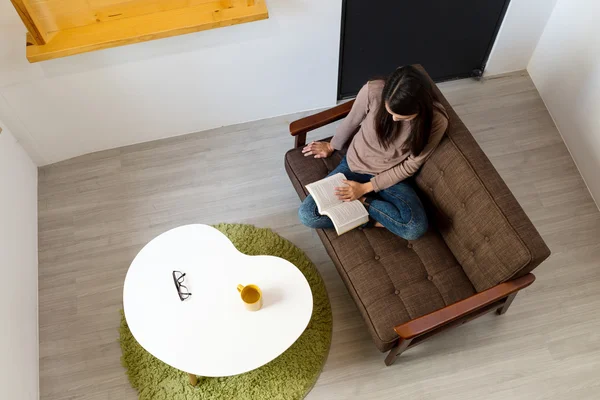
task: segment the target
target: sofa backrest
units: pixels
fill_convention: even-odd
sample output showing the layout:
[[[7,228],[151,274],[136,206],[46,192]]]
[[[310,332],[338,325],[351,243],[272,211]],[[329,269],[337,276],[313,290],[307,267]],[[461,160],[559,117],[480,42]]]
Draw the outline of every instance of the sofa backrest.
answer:
[[[415,177],[415,182],[420,189],[438,230],[478,292],[483,291],[507,280],[527,274],[540,264],[551,252],[511,192],[458,116],[436,86],[436,91],[450,118],[448,131],[446,136]]]

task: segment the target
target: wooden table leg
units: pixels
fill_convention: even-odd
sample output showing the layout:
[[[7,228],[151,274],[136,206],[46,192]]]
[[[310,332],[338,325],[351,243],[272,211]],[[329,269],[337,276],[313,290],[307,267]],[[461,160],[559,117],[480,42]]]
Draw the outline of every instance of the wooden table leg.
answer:
[[[192,374],[187,374],[189,375],[190,383],[192,386],[196,386],[198,382],[198,379],[196,375]]]

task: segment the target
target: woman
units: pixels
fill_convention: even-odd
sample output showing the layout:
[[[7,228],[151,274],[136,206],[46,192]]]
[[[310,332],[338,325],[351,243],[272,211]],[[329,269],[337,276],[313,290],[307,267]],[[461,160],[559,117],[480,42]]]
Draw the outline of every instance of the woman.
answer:
[[[399,67],[386,81],[378,80],[368,82],[359,92],[351,111],[341,124],[331,142],[312,142],[303,148],[304,155],[319,158],[329,157],[334,151],[341,149],[351,139],[347,155],[330,175],[341,172],[346,176],[345,187],[336,188],[336,195],[343,201],[361,200],[367,209],[371,219],[370,225],[386,228],[395,234],[409,240],[414,240],[425,234],[428,224],[424,208],[414,189],[404,181],[416,173],[439,144],[448,126],[448,116],[425,76],[412,66]],[[313,198],[309,195],[303,202],[299,211],[300,220],[305,225],[316,229],[333,228],[333,223],[328,217],[319,214]]]

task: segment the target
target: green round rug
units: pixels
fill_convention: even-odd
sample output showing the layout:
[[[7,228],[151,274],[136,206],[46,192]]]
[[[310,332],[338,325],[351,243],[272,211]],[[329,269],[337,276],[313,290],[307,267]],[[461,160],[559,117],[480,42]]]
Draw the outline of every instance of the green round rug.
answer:
[[[275,399],[288,400],[303,399],[316,382],[329,352],[332,329],[332,318],[329,300],[322,278],[314,265],[302,251],[290,242],[268,229],[257,228],[251,225],[233,224],[221,224],[214,226],[227,236],[240,252],[249,255],[271,255],[283,258],[296,265],[306,278],[312,290],[313,298],[313,314],[306,330],[292,346],[276,359],[260,368],[237,376],[218,378],[200,378],[197,387],[190,386],[188,374],[169,366],[154,357],[140,346],[129,331],[126,321],[122,313],[120,332],[120,343],[122,350],[122,364],[126,368],[130,383],[138,391],[140,400],[210,400],[214,399],[241,400],[266,400]]]

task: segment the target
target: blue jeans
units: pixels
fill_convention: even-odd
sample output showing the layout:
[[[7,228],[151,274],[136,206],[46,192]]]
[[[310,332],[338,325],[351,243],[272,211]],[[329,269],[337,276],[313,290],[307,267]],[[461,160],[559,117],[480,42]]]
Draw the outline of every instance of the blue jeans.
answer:
[[[415,240],[424,235],[428,227],[428,220],[423,206],[418,196],[412,187],[406,183],[401,182],[370,196],[370,206],[367,207],[370,217],[381,224],[391,232],[407,240]],[[304,225],[315,229],[329,229],[334,228],[333,222],[327,216],[319,214],[316,203],[310,194],[302,203],[299,209],[299,218]],[[369,182],[373,175],[355,173],[351,171],[344,156],[341,162],[328,176],[341,172],[350,180],[362,183]]]

